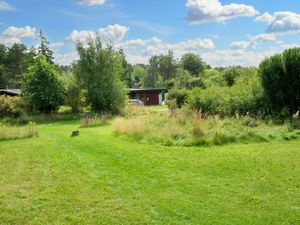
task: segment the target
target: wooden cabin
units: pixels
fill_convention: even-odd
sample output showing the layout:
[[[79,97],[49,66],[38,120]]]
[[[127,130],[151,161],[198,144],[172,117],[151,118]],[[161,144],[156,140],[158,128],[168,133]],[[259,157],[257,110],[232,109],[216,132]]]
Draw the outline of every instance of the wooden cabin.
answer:
[[[131,90],[130,88],[129,97],[131,99],[136,99],[141,100],[144,104],[146,106],[157,105],[161,105],[163,102],[165,98],[165,94],[167,91],[166,89],[158,88],[132,88]]]

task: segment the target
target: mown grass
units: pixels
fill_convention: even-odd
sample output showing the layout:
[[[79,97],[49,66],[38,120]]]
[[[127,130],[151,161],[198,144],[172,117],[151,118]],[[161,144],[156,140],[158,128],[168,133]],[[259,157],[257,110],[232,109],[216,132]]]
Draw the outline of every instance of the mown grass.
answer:
[[[220,146],[196,148],[192,147],[166,147],[159,145],[147,145],[124,140],[114,136],[110,125],[80,130],[80,137],[70,138],[71,131],[78,126],[78,121],[69,121],[39,125],[39,138],[0,142],[0,224],[198,224],[299,224],[300,206],[300,163],[300,141],[262,143],[256,144],[235,144]]]
[[[264,121],[248,116],[250,115],[243,116],[237,115],[233,117],[220,118],[218,115],[212,116],[204,115],[198,112],[191,112],[182,110],[168,111],[145,111],[133,109],[127,119],[121,118],[117,119],[114,124],[114,132],[117,136],[121,136],[145,143],[158,143],[169,146],[192,146],[215,145],[221,145],[236,142],[244,143],[263,142],[287,140],[300,139],[300,134],[299,119],[295,119],[293,124],[289,122],[278,125],[273,124],[272,121]]]

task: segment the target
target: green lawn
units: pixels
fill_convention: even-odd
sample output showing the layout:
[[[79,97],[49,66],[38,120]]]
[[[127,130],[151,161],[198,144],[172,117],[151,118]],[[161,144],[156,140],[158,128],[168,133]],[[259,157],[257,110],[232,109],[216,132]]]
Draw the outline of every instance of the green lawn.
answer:
[[[0,224],[169,224],[259,224],[263,225],[274,224],[300,224],[300,141],[278,142],[259,144],[236,144],[219,147],[192,148],[166,147],[129,142],[112,135],[110,126],[104,127],[81,129],[79,137],[70,138],[71,130],[78,128],[79,122],[65,122],[39,125],[39,138],[0,142]]]

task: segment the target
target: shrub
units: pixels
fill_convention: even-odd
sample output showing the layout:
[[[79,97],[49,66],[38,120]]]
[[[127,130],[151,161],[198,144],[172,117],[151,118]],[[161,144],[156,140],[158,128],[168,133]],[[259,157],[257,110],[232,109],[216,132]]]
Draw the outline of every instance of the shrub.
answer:
[[[240,71],[236,68],[234,67],[230,67],[232,68],[226,68],[223,73],[224,74],[222,74],[225,81],[228,87],[229,86],[233,86],[237,77],[240,75]]]
[[[258,114],[262,107],[261,101],[263,94],[263,90],[259,78],[256,73],[254,74],[249,74],[246,76],[240,76],[235,80],[235,84],[232,87],[215,85],[208,86],[204,89],[196,88],[192,90],[187,102],[187,104],[191,110],[202,110],[203,113],[227,115],[233,116],[237,111],[243,115],[249,112],[253,114]]]
[[[177,103],[178,108],[181,108],[185,103],[189,95],[189,91],[185,89],[171,89],[168,94],[167,99],[167,101],[176,100],[176,105]]]
[[[1,96],[0,96],[0,117],[17,117],[21,115],[22,110],[20,97]]]
[[[80,88],[80,86],[77,81],[74,75],[72,74],[68,74],[66,77],[66,87],[65,104],[68,106],[70,106],[73,112],[80,112],[83,106],[84,106],[85,98],[85,92],[84,90]]]

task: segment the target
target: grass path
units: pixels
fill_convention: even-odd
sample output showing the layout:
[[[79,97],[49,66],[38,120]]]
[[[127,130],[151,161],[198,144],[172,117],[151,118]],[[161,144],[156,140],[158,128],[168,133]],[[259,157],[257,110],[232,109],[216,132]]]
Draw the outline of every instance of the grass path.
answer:
[[[0,142],[0,224],[244,224],[300,224],[300,141],[282,142],[243,145],[237,144],[220,147],[192,148],[166,147],[128,142],[112,136],[110,127],[104,127],[81,129],[80,137],[70,138],[71,131],[79,126],[76,122],[44,124],[39,126],[40,138]]]

